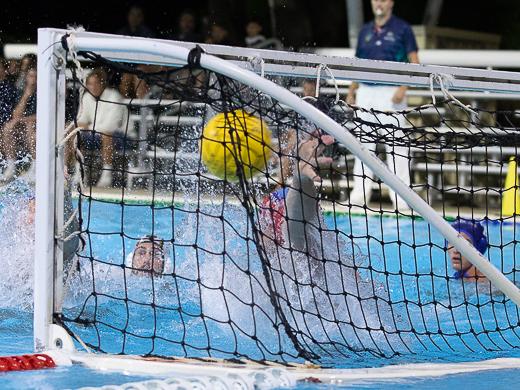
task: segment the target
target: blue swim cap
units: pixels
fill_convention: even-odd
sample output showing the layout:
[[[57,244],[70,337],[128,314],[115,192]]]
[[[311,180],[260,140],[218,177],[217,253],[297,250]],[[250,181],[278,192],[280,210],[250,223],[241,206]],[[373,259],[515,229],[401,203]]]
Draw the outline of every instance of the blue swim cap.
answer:
[[[486,235],[484,234],[484,230],[483,226],[479,223],[475,221],[471,220],[457,219],[450,225],[460,233],[465,233],[469,237],[470,237],[475,248],[482,254],[486,252],[488,245],[488,241]]]

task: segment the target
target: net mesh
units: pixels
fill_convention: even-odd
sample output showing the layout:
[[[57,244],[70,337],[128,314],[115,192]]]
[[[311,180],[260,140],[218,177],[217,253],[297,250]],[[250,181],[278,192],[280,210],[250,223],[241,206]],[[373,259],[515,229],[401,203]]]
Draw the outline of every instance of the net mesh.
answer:
[[[455,277],[447,241],[349,153],[345,146],[332,141],[315,125],[270,96],[221,75],[193,66],[173,69],[115,63],[93,53],[83,53],[93,67],[103,67],[111,80],[135,80],[135,91],[144,90],[147,98],[105,101],[107,93],[95,98],[95,115],[75,137],[75,160],[81,174],[77,189],[80,232],[84,243],[69,275],[63,308],[54,318],[76,338],[97,351],[120,354],[199,357],[288,362],[307,360],[335,366],[349,365],[358,357],[391,358],[402,354],[418,360],[444,356],[469,356],[476,350],[484,356],[513,351],[520,345],[518,308],[483,278]],[[379,156],[447,219],[458,217],[481,222],[488,240],[486,257],[516,283],[517,232],[514,217],[502,213],[502,196],[517,189],[516,178],[509,190],[503,181],[517,154],[518,134],[515,111],[464,107],[450,100],[401,112],[377,112],[323,98],[306,100],[343,125]],[[236,166],[220,179],[208,171],[201,144],[208,141],[204,128],[215,115],[222,113],[228,122],[225,161],[215,162]],[[72,68],[70,118],[80,118],[85,96],[92,93]],[[263,159],[252,161],[254,135],[249,116],[260,119],[262,132],[269,131],[271,140],[262,144]],[[107,131],[102,106],[122,116],[118,131]],[[113,165],[103,164],[100,155],[108,139],[113,149]],[[110,187],[101,192],[95,185],[108,169],[112,174]],[[295,80],[274,80],[291,88]]]

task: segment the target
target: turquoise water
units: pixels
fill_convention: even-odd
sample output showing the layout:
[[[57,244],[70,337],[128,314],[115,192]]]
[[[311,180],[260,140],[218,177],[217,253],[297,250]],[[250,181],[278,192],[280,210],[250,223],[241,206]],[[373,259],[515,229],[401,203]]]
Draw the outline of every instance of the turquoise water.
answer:
[[[247,329],[252,312],[243,310],[248,295],[255,295],[258,307],[269,307],[269,301],[262,295],[261,266],[253,250],[244,252],[245,244],[235,237],[249,232],[247,223],[222,224],[218,216],[221,210],[212,206],[206,210],[208,217],[197,220],[191,205],[181,205],[177,209],[136,206],[120,206],[102,202],[93,202],[83,215],[90,237],[80,262],[90,265],[91,277],[77,283],[66,301],[64,311],[69,318],[88,318],[96,308],[96,320],[102,323],[95,329],[68,323],[82,339],[111,353],[128,353],[205,356],[208,344],[216,351],[212,355],[227,357],[235,351],[257,358],[268,355],[246,336],[253,330],[268,343],[291,349],[287,339],[278,340],[269,329],[270,312],[256,318],[255,329]],[[444,251],[445,241],[422,220],[337,215],[325,215],[327,226],[337,226],[346,239],[352,235],[355,246],[349,250],[356,258],[362,280],[376,282],[392,303],[394,326],[402,331],[405,346],[412,351],[390,360],[348,350],[343,353],[324,357],[324,363],[343,368],[430,361],[463,361],[519,356],[517,331],[518,313],[515,306],[487,286],[466,285],[450,279],[451,271]],[[19,242],[28,237],[13,227],[11,219],[24,218],[17,213],[8,213],[3,209],[1,223],[11,246],[2,248],[11,252],[1,281],[5,295],[0,310],[0,354],[5,355],[32,351],[31,264],[32,253]],[[0,388],[63,388],[117,384],[146,379],[148,377],[101,373],[75,366],[56,370],[0,374]],[[152,230],[158,236],[175,240],[176,246],[169,248],[177,283],[165,277],[159,280],[130,278],[123,283],[125,256],[130,252],[138,238]],[[489,222],[486,226],[491,246],[487,257],[511,278],[515,279],[518,231],[514,225]],[[408,388],[415,386],[442,388],[473,381],[485,383],[503,374],[505,383],[519,372],[514,370],[499,372],[459,375],[436,379],[348,384],[356,388]],[[311,329],[318,338],[343,341],[335,328]],[[245,221],[240,210],[229,206],[224,211],[227,220]],[[259,279],[246,289],[241,283],[245,268]],[[220,283],[243,300],[213,291]],[[242,332],[221,322],[231,316]],[[224,313],[214,310],[227,301],[233,307]],[[218,239],[220,233],[227,233],[233,246]],[[228,253],[226,266],[216,266],[223,261],[220,253],[225,249]],[[92,298],[92,274],[96,282],[96,304]],[[202,281],[207,291],[196,290],[197,280]],[[374,334],[376,344],[383,346],[380,334]],[[210,320],[200,320],[201,312],[209,313]],[[206,235],[201,238],[196,235],[197,226]],[[18,210],[25,205],[23,200],[14,205]],[[126,229],[123,236],[120,228],[122,220]],[[190,245],[195,242],[199,244],[198,250]],[[202,297],[210,303],[200,304]],[[150,310],[151,302],[158,306]],[[302,385],[297,388],[315,388]]]
[[[193,204],[153,208],[141,205],[117,205],[95,201],[84,206],[84,226],[89,238],[82,260],[84,289],[75,284],[74,296],[66,306],[66,324],[87,343],[109,353],[230,357],[239,355],[254,359],[294,360],[295,351],[283,331],[272,332],[275,317],[264,280],[260,261],[255,246],[242,238],[252,236],[244,210],[234,206],[206,206],[197,213]],[[338,368],[382,365],[388,361],[355,350],[370,350],[379,355],[390,356],[400,354],[392,362],[428,361],[433,358],[461,361],[507,355],[520,344],[517,332],[519,316],[516,306],[487,283],[462,283],[451,278],[453,271],[445,252],[446,244],[442,236],[422,220],[354,216],[329,214],[324,217],[328,227],[337,226],[342,242],[328,249],[341,248],[343,262],[352,262],[358,267],[359,283],[346,276],[346,267],[336,267],[333,263],[328,270],[326,291],[295,283],[286,270],[272,261],[272,281],[287,304],[283,309],[291,326],[303,335],[299,340],[321,356],[321,363]],[[170,256],[173,266],[172,273],[160,278],[135,278],[121,266],[139,237],[150,232],[171,241]],[[515,280],[518,232],[514,225],[489,222],[485,227],[490,240],[489,260],[510,277]],[[342,298],[343,291],[349,291],[355,300]],[[88,321],[95,326],[77,326],[75,317],[83,324]],[[266,345],[261,345],[251,338],[254,334]]]
[[[350,382],[343,385],[334,387],[338,389],[373,390],[380,389],[398,389],[402,390],[415,389],[429,390],[448,389],[461,389],[484,390],[494,389],[501,390],[508,390],[517,388],[520,380],[520,370],[494,370],[464,374],[449,375],[436,378],[424,378],[400,379],[373,381],[362,380]],[[303,385],[297,386],[298,390],[311,389],[331,389],[326,385]]]

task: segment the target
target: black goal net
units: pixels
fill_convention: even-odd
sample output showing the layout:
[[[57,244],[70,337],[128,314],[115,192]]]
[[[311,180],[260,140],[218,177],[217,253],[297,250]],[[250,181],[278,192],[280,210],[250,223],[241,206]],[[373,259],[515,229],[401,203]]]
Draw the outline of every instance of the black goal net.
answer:
[[[447,356],[484,357],[510,353],[520,345],[518,307],[496,289],[446,240],[349,152],[349,145],[343,145],[297,112],[263,92],[192,63],[182,68],[112,62],[92,52],[83,52],[87,67],[82,74],[71,64],[72,77],[68,82],[68,115],[75,133],[68,163],[83,246],[65,260],[66,287],[63,308],[54,317],[76,339],[98,352],[149,356],[240,359],[286,362],[311,361],[336,367],[352,365],[352,361],[403,356],[410,361]],[[404,111],[386,112],[352,106],[328,96],[307,96],[302,99],[334,119],[380,157],[394,173],[418,193],[512,281],[516,281],[517,226],[514,212],[517,202],[516,155],[519,142],[516,113],[486,103],[470,108],[450,99]],[[296,90],[302,80],[273,77],[274,82]]]

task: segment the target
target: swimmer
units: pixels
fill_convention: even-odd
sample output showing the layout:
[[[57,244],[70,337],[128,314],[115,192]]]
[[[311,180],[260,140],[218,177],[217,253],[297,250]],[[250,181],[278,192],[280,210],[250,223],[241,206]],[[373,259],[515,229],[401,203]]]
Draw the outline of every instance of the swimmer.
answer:
[[[480,223],[468,220],[458,219],[450,225],[459,232],[460,236],[472,244],[481,254],[485,254],[488,247],[488,241],[483,227]],[[453,278],[460,280],[474,280],[483,281],[487,279],[471,262],[456,249],[453,245],[449,244],[447,249],[452,263],[452,266],[455,271]]]
[[[289,147],[293,150],[286,150],[281,154],[290,156],[297,161],[293,169],[288,168],[288,161],[284,162],[282,156],[282,184],[263,199],[260,209],[260,218],[259,223],[262,243],[270,262],[278,262],[288,264],[284,259],[289,259],[288,255],[280,257],[280,249],[290,251],[297,257],[289,256],[298,263],[296,268],[299,275],[305,278],[309,276],[308,272],[299,268],[306,268],[309,264],[312,276],[323,281],[324,269],[324,260],[330,260],[334,255],[327,255],[333,247],[325,248],[325,243],[329,241],[329,234],[324,222],[317,188],[315,183],[321,180],[317,172],[318,166],[331,162],[332,158],[322,156],[325,147],[333,143],[335,139],[329,135],[324,135],[318,130],[306,135],[299,143],[293,133],[292,129],[289,133]],[[336,239],[332,238],[335,247],[337,243]],[[297,159],[293,158],[297,149]]]
[[[132,268],[132,274],[137,275],[149,274],[152,270],[154,275],[164,275],[172,272],[171,262],[166,253],[164,240],[158,238],[152,235],[147,235],[140,239],[136,244],[134,249],[127,257],[125,264],[126,267]]]

